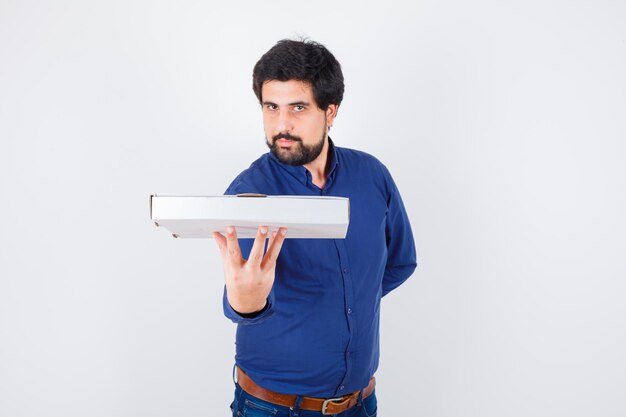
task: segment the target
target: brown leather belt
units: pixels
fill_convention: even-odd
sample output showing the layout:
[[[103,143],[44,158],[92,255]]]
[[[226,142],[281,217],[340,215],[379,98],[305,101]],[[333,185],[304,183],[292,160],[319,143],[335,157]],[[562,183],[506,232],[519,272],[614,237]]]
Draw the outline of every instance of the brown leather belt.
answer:
[[[361,391],[357,391],[341,397],[328,399],[308,397],[302,397],[300,405],[300,409],[312,411],[318,411],[325,415],[339,414],[347,410],[356,405]],[[237,381],[244,391],[257,398],[275,404],[288,407],[294,407],[298,396],[278,393],[268,390],[258,385],[253,381],[237,366]],[[363,389],[363,399],[367,398],[374,391],[375,385],[375,378],[372,376],[367,387]]]

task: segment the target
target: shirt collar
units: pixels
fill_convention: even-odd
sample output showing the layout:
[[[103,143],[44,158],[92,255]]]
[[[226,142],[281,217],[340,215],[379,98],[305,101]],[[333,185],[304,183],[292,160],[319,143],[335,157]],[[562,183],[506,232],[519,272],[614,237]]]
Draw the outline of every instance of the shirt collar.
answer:
[[[305,185],[311,182],[311,174],[303,165],[295,166],[282,163],[270,150],[269,155],[270,159],[283,169],[285,170]],[[328,156],[330,159],[330,167],[327,179],[327,185],[329,185],[335,175],[335,171],[338,164],[338,160],[334,144],[329,135],[328,140],[329,145],[328,150]]]

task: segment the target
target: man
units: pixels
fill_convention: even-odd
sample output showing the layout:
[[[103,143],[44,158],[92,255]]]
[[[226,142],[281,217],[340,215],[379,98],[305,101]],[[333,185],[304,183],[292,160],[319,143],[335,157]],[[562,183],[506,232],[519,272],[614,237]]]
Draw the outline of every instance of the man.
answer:
[[[381,298],[406,280],[416,268],[415,248],[410,224],[398,190],[386,167],[374,157],[362,152],[335,146],[328,133],[336,117],[344,92],[343,76],[339,63],[323,45],[309,41],[281,40],[260,58],[253,71],[253,89],[261,104],[266,142],[271,151],[254,162],[231,183],[225,194],[258,193],[274,195],[342,196],[350,198],[350,223],[345,239],[286,239],[289,230],[281,228],[270,236],[265,225],[259,228],[255,239],[238,240],[234,228],[228,228],[226,235],[214,233],[222,258],[225,273],[224,314],[237,324],[235,397],[231,407],[234,416],[374,416],[377,408],[373,376],[379,364],[379,314]]]

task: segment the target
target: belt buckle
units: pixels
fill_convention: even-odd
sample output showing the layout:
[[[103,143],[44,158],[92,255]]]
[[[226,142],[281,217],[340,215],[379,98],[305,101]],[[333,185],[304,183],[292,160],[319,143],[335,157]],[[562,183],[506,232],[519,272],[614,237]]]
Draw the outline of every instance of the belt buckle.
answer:
[[[331,415],[331,414],[326,412],[328,406],[330,402],[338,401],[344,399],[344,397],[339,397],[337,398],[333,398],[327,399],[323,402],[321,412],[324,415]]]

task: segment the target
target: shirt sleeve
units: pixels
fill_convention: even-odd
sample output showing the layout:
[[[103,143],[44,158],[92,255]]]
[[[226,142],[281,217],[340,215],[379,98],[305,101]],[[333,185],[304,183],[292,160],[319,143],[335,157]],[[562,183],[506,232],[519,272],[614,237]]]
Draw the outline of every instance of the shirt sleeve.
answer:
[[[223,298],[223,310],[226,317],[235,323],[243,325],[252,325],[262,322],[274,314],[274,292],[272,288],[267,300],[266,306],[259,312],[248,314],[241,314],[234,310],[228,301],[226,284],[224,285]],[[223,195],[234,195],[242,193],[258,192],[249,187],[245,186],[238,178],[233,181]],[[254,240],[249,238],[243,239],[238,239],[243,258],[247,259],[251,250]]]
[[[417,266],[416,252],[412,229],[401,197],[397,187],[387,168],[383,166],[383,170],[385,174],[388,191],[386,226],[387,261],[382,283],[382,295],[383,297],[406,281],[413,273]]]

